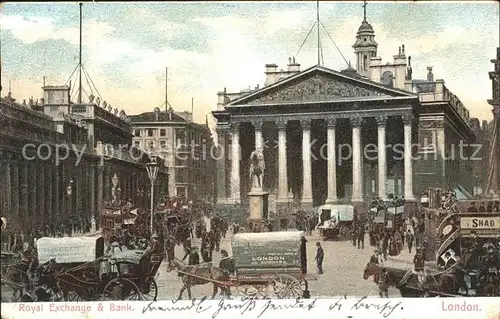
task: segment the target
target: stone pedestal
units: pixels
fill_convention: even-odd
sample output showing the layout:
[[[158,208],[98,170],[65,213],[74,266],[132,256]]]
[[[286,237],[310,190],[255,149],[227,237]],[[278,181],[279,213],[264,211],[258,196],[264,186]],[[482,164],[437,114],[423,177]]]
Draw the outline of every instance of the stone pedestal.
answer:
[[[252,221],[259,221],[263,219],[268,213],[268,201],[269,193],[264,191],[261,189],[252,189],[252,191],[248,193],[249,203],[249,209],[250,213],[249,218]]]

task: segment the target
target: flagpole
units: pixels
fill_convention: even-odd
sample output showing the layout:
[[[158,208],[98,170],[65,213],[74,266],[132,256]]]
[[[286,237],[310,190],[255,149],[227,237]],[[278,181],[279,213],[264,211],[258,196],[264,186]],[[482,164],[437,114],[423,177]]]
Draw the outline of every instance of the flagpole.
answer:
[[[317,2],[317,22],[316,20],[317,28],[317,64],[319,65],[321,64],[320,45],[320,27],[319,8],[319,0]]]

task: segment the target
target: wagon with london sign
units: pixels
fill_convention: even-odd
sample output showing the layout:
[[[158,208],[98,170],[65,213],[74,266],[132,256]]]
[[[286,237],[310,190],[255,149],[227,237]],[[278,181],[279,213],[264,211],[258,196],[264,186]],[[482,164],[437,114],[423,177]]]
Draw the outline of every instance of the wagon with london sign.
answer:
[[[230,275],[228,281],[222,282],[206,278],[199,278],[191,273],[180,272],[184,275],[216,283],[219,286],[238,289],[239,293],[249,297],[260,298],[292,299],[299,298],[309,298],[308,281],[317,280],[314,276],[307,274],[307,253],[306,248],[307,242],[304,237],[304,233],[299,231],[288,231],[284,232],[238,233],[233,236],[231,244],[234,273]]]

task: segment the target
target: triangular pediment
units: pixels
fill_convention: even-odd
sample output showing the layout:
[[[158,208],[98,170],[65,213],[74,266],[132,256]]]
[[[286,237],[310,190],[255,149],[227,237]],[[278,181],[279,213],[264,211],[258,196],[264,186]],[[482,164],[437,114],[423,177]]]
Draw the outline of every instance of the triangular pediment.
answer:
[[[415,96],[413,93],[402,90],[391,88],[375,82],[359,78],[352,77],[320,66],[316,66],[290,77],[230,102],[228,106],[232,106],[278,104],[301,103],[311,102],[348,101],[362,100],[378,98],[383,99],[389,99],[392,97],[411,97]]]

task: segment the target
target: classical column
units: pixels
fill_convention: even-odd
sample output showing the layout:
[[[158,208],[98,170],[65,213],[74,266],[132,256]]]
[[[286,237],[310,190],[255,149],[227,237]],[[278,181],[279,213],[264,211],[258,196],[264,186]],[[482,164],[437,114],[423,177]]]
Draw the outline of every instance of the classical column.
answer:
[[[12,216],[19,217],[19,209],[20,205],[19,190],[20,189],[19,184],[19,164],[18,159],[16,159],[11,162],[11,185],[12,189],[11,190],[12,212]]]
[[[387,173],[387,169],[386,146],[386,130],[387,116],[377,116],[376,119],[377,123],[378,137],[378,196],[384,201],[387,197],[386,191]]]
[[[37,202],[37,197],[41,194],[38,194],[39,188],[39,182],[37,176],[37,164],[36,160],[32,160],[28,162],[30,167],[28,175],[29,182],[28,186],[30,190],[29,211],[30,212],[31,224],[35,225],[40,218],[38,214],[40,211]]]
[[[37,190],[37,200],[38,214],[42,219],[44,224],[47,217],[48,212],[47,201],[47,189],[45,186],[46,178],[45,176],[46,172],[45,168],[46,162],[42,161],[37,163],[37,170],[36,174],[39,176],[39,180],[37,182],[38,185]]]
[[[52,166],[53,164],[51,160],[47,160],[49,161],[46,161],[46,183],[45,187],[47,190],[46,195],[47,193],[46,203],[47,211],[48,223],[50,224],[53,220],[53,214],[54,210],[53,205],[53,195],[54,197],[53,190],[53,177]]]
[[[327,196],[326,203],[334,203],[338,201],[337,194],[337,189],[336,166],[336,139],[335,135],[336,123],[336,118],[326,118],[327,128],[327,150],[328,154],[327,163],[327,172],[328,176],[327,181]]]
[[[404,128],[404,196],[405,200],[414,200],[413,187],[413,183],[412,176],[413,178],[412,165],[412,115],[406,115],[402,117]]]
[[[20,224],[27,223],[29,218],[28,209],[28,176],[29,172],[28,167],[28,161],[25,159],[21,159],[20,166],[20,182],[19,180],[20,188]]]
[[[363,202],[363,190],[362,165],[361,142],[361,133],[362,117],[350,118],[352,129],[352,158],[353,156],[352,165],[352,171],[353,175],[352,180],[352,195],[351,202]]]
[[[100,164],[98,164],[97,171],[97,180],[92,181],[97,184],[97,208],[96,206],[97,211],[94,215],[96,220],[96,224],[99,225],[100,217],[103,208],[104,192],[104,166]]]
[[[286,132],[287,120],[277,120],[276,125],[278,129],[278,200],[283,201],[288,201],[288,178],[287,159]]]
[[[231,194],[232,200],[235,204],[239,204],[241,202],[240,189],[240,154],[239,131],[239,123],[232,123],[231,140],[232,151],[231,154],[232,158],[231,159]]]
[[[264,145],[262,129],[263,127],[263,121],[261,120],[253,120],[252,123],[254,127],[255,131],[255,149],[259,149],[263,151],[264,151]]]
[[[313,203],[312,188],[312,174],[311,151],[310,139],[311,135],[311,120],[301,120],[302,132],[302,149],[303,171],[303,177],[302,200],[303,203]]]
[[[1,166],[0,173],[3,177],[2,183],[0,186],[1,193],[0,196],[1,201],[0,206],[3,214],[8,214],[9,218],[12,216],[11,195],[12,190],[11,187],[11,174],[10,170],[11,154],[5,153],[0,152],[1,161],[0,166]]]
[[[217,203],[222,203],[227,201],[226,173],[226,136],[227,132],[221,129],[217,129],[218,144],[217,151]]]
[[[96,212],[96,200],[95,196],[96,188],[96,167],[92,164],[91,163],[90,170],[90,178],[89,182],[90,196],[90,206],[89,210],[91,225],[90,229],[93,233],[96,229],[95,230]]]

